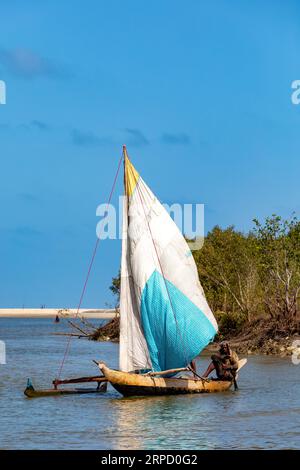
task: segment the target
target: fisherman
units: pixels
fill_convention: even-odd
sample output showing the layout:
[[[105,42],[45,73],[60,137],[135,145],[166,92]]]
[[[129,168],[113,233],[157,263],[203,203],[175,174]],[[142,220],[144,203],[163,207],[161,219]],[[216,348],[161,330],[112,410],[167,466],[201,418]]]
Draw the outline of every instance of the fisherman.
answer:
[[[219,352],[211,356],[212,361],[205,372],[202,376],[204,378],[208,377],[213,370],[215,370],[219,380],[232,380],[235,382],[236,373],[238,369],[238,363],[239,359],[237,354],[233,351],[231,349],[228,342],[224,341],[220,343]]]

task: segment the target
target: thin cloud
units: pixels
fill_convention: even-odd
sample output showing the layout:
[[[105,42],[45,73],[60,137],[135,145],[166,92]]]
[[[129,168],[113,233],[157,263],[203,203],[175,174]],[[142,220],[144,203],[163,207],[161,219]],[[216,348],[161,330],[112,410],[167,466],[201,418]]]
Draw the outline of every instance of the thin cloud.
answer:
[[[91,147],[103,145],[110,143],[110,139],[106,137],[102,137],[102,138],[98,136],[92,132],[88,132],[82,131],[78,129],[73,129],[71,132],[71,138],[74,145],[82,147]]]
[[[38,230],[33,227],[27,226],[17,226],[17,227],[9,229],[9,232],[13,235],[15,235],[23,238],[24,237],[28,238],[35,237],[42,235],[42,232]]]
[[[38,77],[62,78],[68,75],[65,69],[52,61],[37,54],[31,50],[23,48],[11,49],[0,48],[0,65],[9,73],[18,77],[29,79],[32,79]]]
[[[125,131],[130,138],[128,144],[132,146],[136,146],[138,147],[148,145],[149,143],[148,139],[145,136],[140,130],[131,128],[126,128]]]
[[[18,194],[18,198],[23,201],[27,203],[35,203],[39,201],[39,199],[35,194],[27,192],[23,192]]]
[[[161,140],[164,144],[173,145],[189,145],[190,143],[190,138],[187,134],[183,133],[164,133],[162,136]]]
[[[44,131],[52,129],[51,128],[48,124],[42,121],[38,120],[32,120],[31,122],[27,123],[19,123],[15,125],[13,125],[5,123],[0,123],[0,131],[16,131],[20,130],[31,131],[32,129],[36,129],[40,131]]]
[[[38,120],[34,120],[32,121],[31,122],[31,126],[38,129],[42,131],[49,130],[49,126],[45,122]]]

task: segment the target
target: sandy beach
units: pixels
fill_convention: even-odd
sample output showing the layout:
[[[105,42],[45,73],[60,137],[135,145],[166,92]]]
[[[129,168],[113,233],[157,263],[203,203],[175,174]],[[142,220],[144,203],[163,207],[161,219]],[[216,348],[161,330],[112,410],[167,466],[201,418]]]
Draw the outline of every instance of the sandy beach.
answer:
[[[77,309],[73,308],[68,309],[54,308],[44,308],[40,309],[36,308],[31,309],[25,308],[9,308],[5,309],[0,309],[0,318],[49,318],[54,317],[57,315],[62,316],[75,317],[77,313]],[[78,315],[86,318],[109,319],[113,318],[116,314],[115,309],[79,309]]]

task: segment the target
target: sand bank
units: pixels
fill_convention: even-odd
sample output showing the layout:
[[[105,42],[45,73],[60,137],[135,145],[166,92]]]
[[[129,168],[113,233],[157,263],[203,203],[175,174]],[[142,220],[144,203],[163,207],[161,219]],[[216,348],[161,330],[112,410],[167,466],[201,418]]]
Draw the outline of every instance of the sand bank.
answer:
[[[76,315],[77,309],[73,308],[68,309],[52,308],[33,309],[23,308],[9,308],[5,309],[0,309],[0,318],[51,318],[57,315],[62,316],[75,317]],[[114,309],[79,309],[79,315],[86,318],[105,319],[113,319],[116,313]]]

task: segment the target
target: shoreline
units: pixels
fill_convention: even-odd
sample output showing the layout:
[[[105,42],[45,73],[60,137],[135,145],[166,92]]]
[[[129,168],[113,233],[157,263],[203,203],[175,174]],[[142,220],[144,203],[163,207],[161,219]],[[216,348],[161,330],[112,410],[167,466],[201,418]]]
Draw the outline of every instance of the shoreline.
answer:
[[[77,316],[93,319],[113,319],[116,314],[116,309],[80,309],[77,315],[77,309],[75,308],[66,309],[56,308],[13,308],[0,309],[0,318],[54,318],[57,316],[62,317],[73,318]]]
[[[300,336],[299,331],[284,330],[278,324],[276,332],[276,326],[264,321],[259,321],[254,324],[249,325],[237,334],[228,334],[224,337],[219,338],[204,349],[207,355],[217,352],[221,340],[227,340],[232,348],[240,355],[255,355],[260,354],[267,355],[271,355],[283,357],[294,355],[300,358]],[[119,317],[115,319],[103,326],[99,327],[93,335],[92,339],[98,341],[108,341],[119,342]]]
[[[228,335],[227,338],[231,346],[238,354],[255,355],[260,354],[284,357],[296,354],[300,359],[300,336],[299,332],[291,334],[289,331],[283,332],[279,335],[274,334],[265,336],[261,330],[252,326],[250,329],[235,335]],[[118,312],[114,309],[79,309],[78,314],[76,308],[63,309],[59,308],[2,308],[0,311],[0,318],[37,318],[50,318],[54,319],[57,315],[61,318],[73,318],[80,317],[88,319],[113,320]],[[118,341],[117,337],[119,327],[118,322],[112,326],[109,324],[101,328],[99,338],[93,338],[99,341]],[[218,342],[214,342],[206,347],[205,350],[208,354],[216,352],[218,346]],[[264,325],[258,323],[258,328]]]
[[[227,340],[233,350],[240,356],[244,355],[248,356],[253,355],[269,355],[273,356],[286,357],[295,355],[295,357],[300,358],[300,334],[294,334],[279,338],[274,339],[272,338],[266,339],[264,343],[258,345],[256,341],[252,339],[246,339],[242,336],[229,337]],[[206,347],[206,351],[210,353],[216,353],[220,342],[213,342]]]

